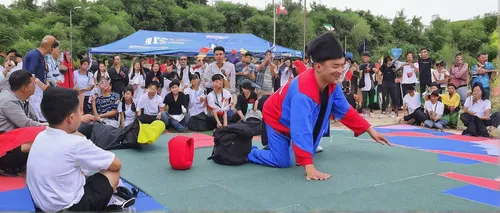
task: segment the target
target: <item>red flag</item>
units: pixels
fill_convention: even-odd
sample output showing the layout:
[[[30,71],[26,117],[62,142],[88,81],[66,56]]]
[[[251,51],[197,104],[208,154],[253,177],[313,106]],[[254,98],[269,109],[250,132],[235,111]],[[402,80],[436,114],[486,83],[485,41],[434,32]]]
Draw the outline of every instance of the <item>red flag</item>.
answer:
[[[282,14],[287,15],[287,11],[284,6],[280,5],[278,5],[276,11],[277,14]]]
[[[231,55],[236,55],[237,53],[237,51],[233,49],[231,53],[233,54]]]
[[[205,47],[203,47],[200,49],[200,53],[206,54],[212,49]]]

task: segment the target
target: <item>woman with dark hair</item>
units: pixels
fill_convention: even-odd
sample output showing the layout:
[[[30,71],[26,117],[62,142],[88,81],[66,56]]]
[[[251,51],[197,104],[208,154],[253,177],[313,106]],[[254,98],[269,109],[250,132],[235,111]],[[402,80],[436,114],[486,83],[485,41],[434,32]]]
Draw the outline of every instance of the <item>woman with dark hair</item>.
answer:
[[[381,86],[382,94],[382,112],[384,115],[389,104],[389,96],[391,101],[391,106],[393,110],[390,117],[394,117],[398,116],[398,110],[400,105],[399,101],[398,92],[399,88],[396,84],[396,69],[395,65],[392,60],[391,56],[386,56],[383,60],[383,64],[381,67],[381,71],[383,78]]]
[[[121,100],[121,101],[118,105],[117,109],[119,114],[119,120],[120,128],[123,128],[133,123],[137,116],[135,102],[133,96],[134,98],[134,88],[132,85],[128,85],[125,89],[124,91],[124,95]]]
[[[148,72],[146,76],[145,83],[145,87],[147,88],[152,83],[150,82],[156,81],[160,84],[160,88],[163,88],[163,82],[161,76],[160,68],[160,64],[158,63],[154,63],[152,66],[151,72]]]
[[[486,127],[490,126],[492,123],[490,119],[491,109],[491,104],[487,97],[483,87],[481,83],[475,83],[472,88],[473,91],[471,96],[466,99],[463,109],[464,113],[459,116],[461,120],[467,128],[463,131],[462,135],[489,137],[488,131]]]
[[[134,94],[133,98],[136,102],[140,97],[141,95],[145,93],[145,76],[142,65],[139,61],[136,61],[131,68],[132,71],[129,73],[130,85],[132,85],[132,86],[134,90]]]
[[[278,74],[274,80],[274,91],[276,91],[281,87],[283,86],[296,76],[297,76],[297,70],[293,64],[292,63],[290,58],[285,58],[284,63],[282,63],[278,70]]]
[[[109,78],[109,75],[106,69],[104,62],[100,62],[99,65],[98,71],[95,74],[95,81],[96,79],[95,83],[98,84],[96,83],[100,82],[101,78]]]

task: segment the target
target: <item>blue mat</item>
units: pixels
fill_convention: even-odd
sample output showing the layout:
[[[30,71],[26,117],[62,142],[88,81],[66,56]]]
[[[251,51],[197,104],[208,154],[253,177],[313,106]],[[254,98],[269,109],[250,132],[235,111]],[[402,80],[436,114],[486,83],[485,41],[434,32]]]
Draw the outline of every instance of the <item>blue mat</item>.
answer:
[[[8,191],[0,192],[0,212],[11,211],[35,212],[34,204],[32,200],[31,195],[27,187],[25,187],[21,189],[12,190]],[[134,211],[140,212],[149,211],[166,211],[167,208],[142,191],[140,191],[133,206],[128,209]],[[125,186],[130,189],[134,186],[123,179],[122,180]]]
[[[493,206],[500,208],[500,191],[497,191],[473,185],[468,185],[462,187],[450,189],[443,192],[443,193],[470,200],[481,203]]]

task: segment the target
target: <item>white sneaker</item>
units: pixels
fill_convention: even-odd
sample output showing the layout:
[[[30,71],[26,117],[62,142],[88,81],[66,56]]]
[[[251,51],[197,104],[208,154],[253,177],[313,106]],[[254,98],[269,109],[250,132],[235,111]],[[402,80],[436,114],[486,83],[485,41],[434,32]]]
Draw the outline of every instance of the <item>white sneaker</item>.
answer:
[[[323,148],[320,146],[318,146],[316,150],[316,153],[319,153],[323,151]]]
[[[129,207],[135,204],[135,198],[132,198],[128,200],[126,200],[116,195],[113,195],[108,204],[108,206],[107,210],[110,211],[119,211]]]
[[[375,118],[375,114],[372,112],[370,112],[370,116],[371,118]]]

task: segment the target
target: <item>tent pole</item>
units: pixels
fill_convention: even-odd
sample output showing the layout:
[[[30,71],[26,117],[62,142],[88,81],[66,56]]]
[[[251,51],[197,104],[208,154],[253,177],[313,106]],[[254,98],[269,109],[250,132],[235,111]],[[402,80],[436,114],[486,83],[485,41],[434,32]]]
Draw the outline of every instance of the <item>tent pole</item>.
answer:
[[[307,0],[304,0],[304,19],[303,23],[304,21],[303,28],[303,60],[305,59],[306,40],[306,20],[307,22],[306,18],[307,8],[306,10],[307,5],[307,3],[306,5]]]
[[[277,10],[275,3],[275,2],[276,1],[272,0],[273,12],[273,18],[274,16],[273,23],[273,45],[277,44],[276,43],[276,8]]]

